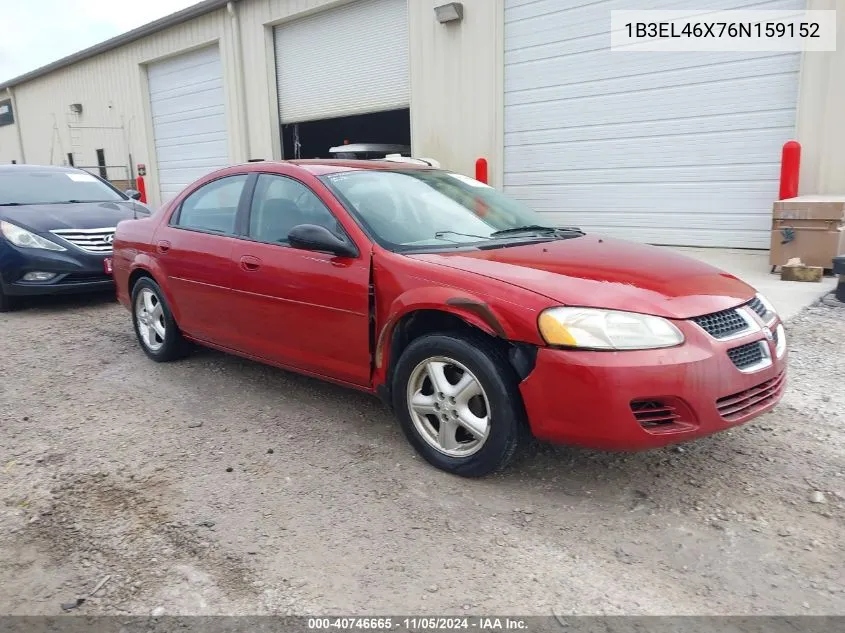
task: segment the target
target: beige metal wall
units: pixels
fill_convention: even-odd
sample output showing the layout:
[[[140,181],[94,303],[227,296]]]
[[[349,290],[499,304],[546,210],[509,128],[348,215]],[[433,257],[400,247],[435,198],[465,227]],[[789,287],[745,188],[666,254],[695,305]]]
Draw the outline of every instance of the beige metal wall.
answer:
[[[443,4],[443,0],[409,0],[412,146],[415,154],[438,159],[444,166],[468,175],[474,175],[476,158],[485,157],[489,162],[491,184],[501,184],[503,136],[503,0],[464,0],[464,18],[461,23],[441,24],[436,21],[434,7]]]
[[[221,47],[231,159],[234,163],[252,158],[279,159],[280,149],[272,26],[343,3],[349,0],[242,0],[233,4],[234,15],[225,8],[14,87],[16,111],[28,163],[61,164],[72,145],[67,123],[115,128],[122,131],[82,131],[80,162],[96,164],[95,148],[105,147],[109,163],[125,164],[131,151],[134,163],[145,163],[150,169],[148,188],[153,204],[157,204],[153,141],[144,64],[215,42]],[[412,144],[415,154],[437,158],[447,167],[472,176],[477,157],[488,158],[492,185],[501,185],[503,166],[503,0],[464,0],[464,20],[458,24],[439,24],[433,10],[442,0],[409,0]],[[803,143],[802,191],[808,193],[845,193],[845,86],[845,0],[810,0],[811,8],[838,8],[839,46],[835,53],[806,53],[803,63],[797,137]],[[20,159],[16,125],[0,127],[0,164]],[[82,103],[84,112],[75,122],[68,110],[71,103]]]
[[[802,143],[802,156],[799,192],[805,194],[845,194],[845,0],[809,0],[809,8],[817,10],[837,9],[837,50],[833,52],[819,52],[805,53],[802,62],[798,112],[797,139]]]
[[[130,152],[134,162],[147,164],[150,175],[148,190],[155,204],[159,185],[155,178],[154,150],[144,64],[201,46],[220,42],[224,78],[234,77],[234,59],[230,44],[230,21],[224,9],[195,19],[14,87],[17,109],[15,116],[23,138],[26,162],[34,164],[63,164],[72,147],[79,150],[75,157],[77,165],[96,165],[96,148],[104,148],[108,164],[127,165]],[[13,157],[20,161],[14,126],[0,127],[0,162],[9,163]],[[230,133],[239,122],[233,101],[236,96],[227,84],[226,103]],[[75,115],[70,112],[71,103],[82,103],[82,115]],[[231,159],[239,159],[236,143],[230,143]],[[78,138],[74,141],[69,125],[83,127],[72,133]],[[114,169],[109,177],[122,178]]]

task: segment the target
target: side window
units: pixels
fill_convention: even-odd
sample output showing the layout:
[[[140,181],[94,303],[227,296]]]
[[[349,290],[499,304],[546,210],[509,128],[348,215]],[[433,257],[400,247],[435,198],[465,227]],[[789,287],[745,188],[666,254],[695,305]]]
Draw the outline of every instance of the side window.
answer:
[[[249,236],[260,241],[274,243],[287,243],[288,234],[293,227],[302,224],[313,224],[325,227],[339,236],[343,236],[343,232],[337,220],[312,190],[300,182],[287,177],[265,174],[260,174],[257,181],[250,212]]]
[[[209,183],[196,190],[183,201],[178,216],[173,225],[193,229],[220,233],[230,235],[235,235],[236,218],[238,203],[249,175],[243,174],[219,179]]]

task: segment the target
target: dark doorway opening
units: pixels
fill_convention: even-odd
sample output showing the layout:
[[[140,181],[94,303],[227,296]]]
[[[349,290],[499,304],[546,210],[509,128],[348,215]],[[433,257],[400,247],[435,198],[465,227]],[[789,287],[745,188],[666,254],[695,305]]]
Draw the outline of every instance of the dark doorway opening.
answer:
[[[396,110],[281,125],[283,159],[306,158],[329,158],[329,148],[345,143],[384,143],[405,145],[410,146],[410,110],[406,108]],[[297,139],[299,144],[299,155],[295,155]]]
[[[107,179],[106,159],[105,158],[104,149],[96,149],[97,163],[99,167],[99,174],[102,179]]]

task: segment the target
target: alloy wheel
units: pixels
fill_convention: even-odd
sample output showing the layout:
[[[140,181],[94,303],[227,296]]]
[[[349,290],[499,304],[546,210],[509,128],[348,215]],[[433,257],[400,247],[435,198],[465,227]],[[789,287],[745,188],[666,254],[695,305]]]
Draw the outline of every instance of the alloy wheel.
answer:
[[[418,433],[427,443],[438,451],[450,457],[467,457],[479,451],[487,440],[490,430],[490,403],[478,378],[464,365],[450,358],[439,356],[426,359],[415,367],[408,382],[407,393],[408,408],[414,425]]]
[[[142,343],[152,352],[158,351],[164,344],[166,332],[165,314],[161,301],[154,291],[145,287],[140,290],[136,299],[135,311],[138,330]]]

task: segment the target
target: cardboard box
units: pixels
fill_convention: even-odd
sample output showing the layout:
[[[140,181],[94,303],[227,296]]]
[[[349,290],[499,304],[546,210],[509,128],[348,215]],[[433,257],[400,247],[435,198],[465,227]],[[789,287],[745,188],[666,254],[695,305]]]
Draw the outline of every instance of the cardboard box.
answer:
[[[770,264],[774,266],[783,266],[790,258],[799,257],[805,266],[817,266],[827,269],[832,268],[832,261],[834,257],[845,253],[845,196],[826,196],[815,195],[800,197],[774,202],[770,250]]]
[[[807,195],[775,202],[773,209],[773,219],[796,220],[837,220],[845,223],[845,196],[833,196]]]

